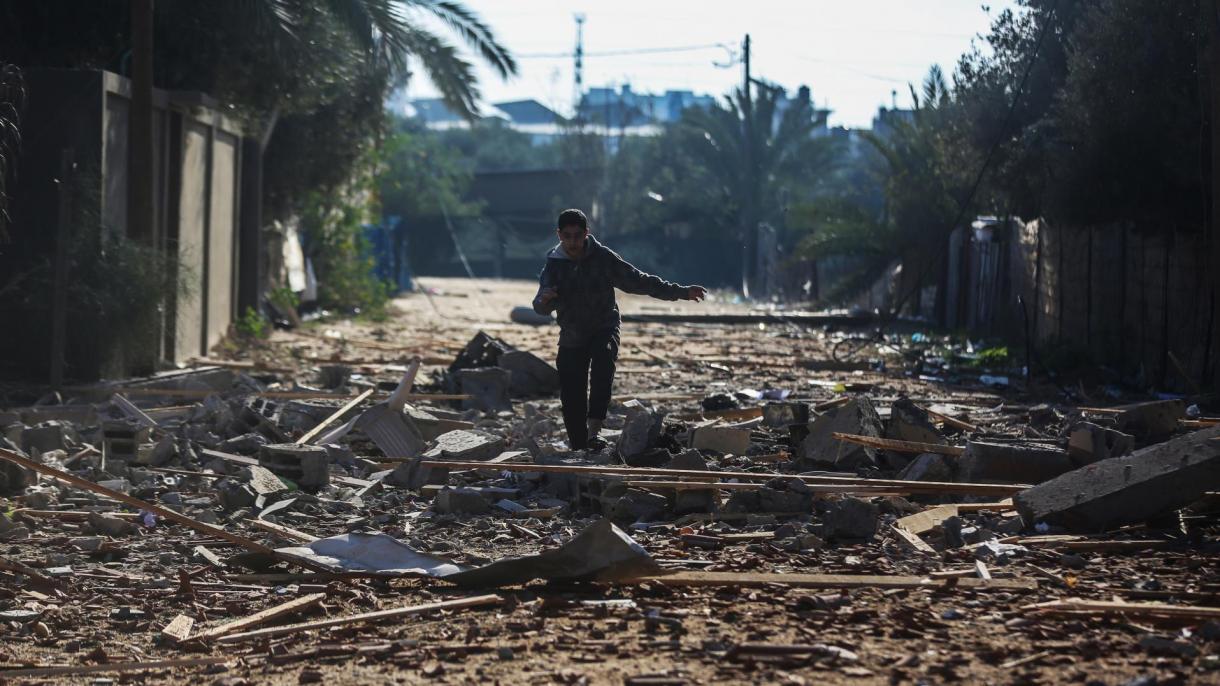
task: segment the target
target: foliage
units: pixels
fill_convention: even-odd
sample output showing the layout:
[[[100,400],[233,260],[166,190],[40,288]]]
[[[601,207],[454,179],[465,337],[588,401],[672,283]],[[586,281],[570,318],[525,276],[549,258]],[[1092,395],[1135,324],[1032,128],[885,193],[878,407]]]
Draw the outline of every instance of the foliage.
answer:
[[[282,286],[270,290],[267,295],[268,302],[282,311],[295,310],[300,304],[300,300],[296,293],[286,286]]]
[[[504,78],[516,72],[516,62],[477,16],[455,0],[246,0],[239,2],[196,2],[165,0],[155,5],[155,81],[161,89],[206,91],[232,107],[231,113],[245,121],[249,131],[271,131],[266,157],[266,208],[271,217],[287,218],[309,191],[326,191],[343,185],[383,127],[382,103],[390,88],[407,80],[414,66],[427,74],[452,109],[472,117],[480,94],[472,66],[447,39],[424,27],[435,18]],[[83,3],[66,0],[41,0],[35,3],[5,3],[0,8],[0,60],[25,65],[107,69],[125,73],[129,54],[129,1],[101,0]]]
[[[479,205],[465,200],[473,175],[473,159],[462,157],[461,149],[448,146],[443,135],[429,131],[412,122],[400,121],[397,132],[386,141],[379,155],[380,166],[376,179],[376,187],[383,212],[387,215],[410,217],[450,215],[454,216],[478,214]]]
[[[369,243],[363,234],[363,226],[379,213],[373,196],[375,164],[367,159],[361,165],[362,173],[346,186],[333,193],[312,192],[307,198],[300,215],[304,253],[311,259],[317,273],[319,282],[318,303],[320,307],[365,315],[376,319],[385,318],[391,286],[375,277]]]
[[[270,335],[270,325],[266,317],[253,307],[247,307],[243,315],[237,319],[234,325],[237,333],[240,337],[253,340],[264,340]]]
[[[558,146],[554,144],[534,145],[529,134],[513,129],[498,120],[480,120],[468,128],[453,128],[435,132],[441,146],[453,152],[461,161],[462,166],[472,172],[481,172],[555,168],[560,166]]]

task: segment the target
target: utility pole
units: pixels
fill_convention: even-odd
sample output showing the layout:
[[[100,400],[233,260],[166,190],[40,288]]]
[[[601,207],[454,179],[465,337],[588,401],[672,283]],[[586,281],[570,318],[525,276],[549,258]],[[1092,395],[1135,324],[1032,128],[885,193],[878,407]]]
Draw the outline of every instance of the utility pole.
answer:
[[[131,0],[130,7],[132,97],[128,121],[128,236],[135,241],[149,245],[154,244],[154,213],[153,180],[154,148],[152,91],[153,87],[153,20],[154,0]]]
[[[755,218],[755,193],[757,178],[753,142],[754,130],[751,88],[751,36],[746,33],[743,43],[743,64],[744,68],[743,89],[744,108],[743,119],[744,146],[746,161],[744,192],[742,200],[743,245],[742,256],[742,297],[750,298],[751,263],[753,264],[756,248],[757,222]]]
[[[573,106],[576,116],[580,115],[579,108],[581,98],[583,94],[583,25],[585,21],[585,16],[582,12],[574,15],[577,28],[577,33],[576,44],[574,54],[574,95]]]

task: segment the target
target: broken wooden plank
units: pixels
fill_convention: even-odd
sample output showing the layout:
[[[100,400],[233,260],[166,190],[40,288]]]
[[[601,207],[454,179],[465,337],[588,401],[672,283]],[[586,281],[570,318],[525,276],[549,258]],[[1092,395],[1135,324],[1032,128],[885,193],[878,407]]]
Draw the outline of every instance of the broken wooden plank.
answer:
[[[165,627],[161,631],[162,635],[176,642],[186,641],[194,625],[194,619],[188,615],[179,614]]]
[[[932,453],[954,456],[961,456],[965,451],[964,447],[890,439],[861,435],[833,432],[832,437],[838,440],[878,449],[917,454]]]
[[[497,471],[586,474],[591,475],[618,475],[630,477],[681,477],[723,479],[756,480],[767,481],[775,478],[798,479],[810,484],[828,484],[889,487],[895,489],[906,489],[914,493],[969,493],[983,495],[1007,496],[1030,487],[1022,484],[992,484],[874,479],[855,477],[818,476],[765,472],[715,471],[658,468],[641,468],[562,465],[546,465],[523,463],[504,463],[496,466]],[[488,468],[485,462],[473,461],[423,460],[418,464],[423,467],[451,470]]]
[[[39,463],[7,450],[0,449],[0,458],[72,485],[107,497],[136,508],[151,512],[164,519],[180,524],[205,535],[214,536],[251,551],[274,556],[274,550],[254,541],[229,532],[222,528],[193,519],[173,510],[156,505],[108,488],[69,473]]]
[[[946,414],[942,414],[928,408],[915,405],[925,412],[932,418],[957,429],[969,432],[977,432],[981,430],[979,426],[969,423]]]
[[[670,490],[759,490],[766,487],[766,484],[757,482],[716,482],[694,481],[662,481],[626,480],[624,485],[640,488],[650,488]],[[855,494],[878,495],[903,495],[903,489],[887,486],[862,486],[847,484],[817,484],[808,486],[808,492],[817,493]]]
[[[502,604],[500,596],[493,594],[457,599],[338,617],[257,630],[220,637],[218,643],[233,643],[258,638],[297,633],[336,626],[367,623],[388,619],[426,613],[439,610],[453,610]]]
[[[210,640],[245,630],[317,605],[326,597],[326,593],[312,593],[286,602],[219,626],[212,627],[196,634],[193,638],[203,640]]]
[[[1094,601],[1075,599],[1065,599],[1024,606],[1022,609],[1040,614],[1069,615],[1103,615],[1120,614],[1126,616],[1135,616],[1163,618],[1167,617],[1194,620],[1220,620],[1220,607],[1212,607],[1177,605],[1158,603],[1128,603],[1112,601]]]
[[[939,505],[911,515],[900,518],[895,522],[896,526],[914,535],[921,535],[939,526],[944,520],[957,515],[959,511],[956,505]]]
[[[67,676],[80,674],[113,672],[120,673],[128,673],[149,670],[214,665],[226,663],[234,659],[230,656],[210,656],[208,657],[186,658],[150,661],[140,661],[97,664],[69,665],[0,670],[0,680],[22,677]]]
[[[374,393],[374,389],[369,388],[348,402],[295,441],[296,445],[306,445],[310,443],[320,435],[322,431],[345,415]]]
[[[676,418],[691,421],[696,421],[704,419],[711,419],[716,418],[728,420],[743,420],[755,418],[763,416],[763,407],[751,407],[749,408],[739,408],[711,411],[705,411],[698,413],[691,413],[677,416]]]
[[[127,416],[143,426],[153,429],[158,427],[157,422],[150,417],[122,395],[117,393],[112,396],[111,401],[116,406]]]
[[[896,523],[891,526],[900,539],[918,551],[928,553],[935,553],[935,549],[916,535],[904,529]]]
[[[308,544],[318,540],[318,537],[286,526],[274,523],[261,519],[246,520],[254,527],[259,529],[279,536],[289,541]]]
[[[936,579],[924,576],[841,575],[832,574],[733,572],[679,571],[673,573],[642,577],[624,582],[632,584],[652,582],[675,586],[719,586],[752,587],[774,584],[780,584],[803,588],[879,588],[883,589],[906,588],[961,588],[973,590],[1001,590],[1006,591],[1033,590],[1037,588],[1036,581],[1019,579],[996,579],[986,580],[970,578],[954,579]]]

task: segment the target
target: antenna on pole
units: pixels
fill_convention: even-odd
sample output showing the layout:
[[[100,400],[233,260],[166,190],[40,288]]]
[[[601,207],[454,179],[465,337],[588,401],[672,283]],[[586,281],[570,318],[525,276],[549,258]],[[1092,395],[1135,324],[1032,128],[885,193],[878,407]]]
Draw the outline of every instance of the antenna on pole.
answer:
[[[583,25],[585,21],[585,13],[575,13],[574,18],[576,23],[577,31],[576,45],[574,52],[574,88],[573,109],[578,113],[580,102],[583,92]]]

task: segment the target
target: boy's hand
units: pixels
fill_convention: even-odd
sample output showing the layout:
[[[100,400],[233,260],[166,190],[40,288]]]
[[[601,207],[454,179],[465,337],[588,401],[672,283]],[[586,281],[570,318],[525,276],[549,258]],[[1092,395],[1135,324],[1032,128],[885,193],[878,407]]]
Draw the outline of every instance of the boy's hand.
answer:
[[[705,287],[697,285],[692,285],[687,287],[687,300],[698,302],[702,301],[706,298],[707,290]]]
[[[540,302],[545,305],[549,303],[553,300],[558,297],[558,291],[554,288],[546,288],[541,291],[540,298]]]

